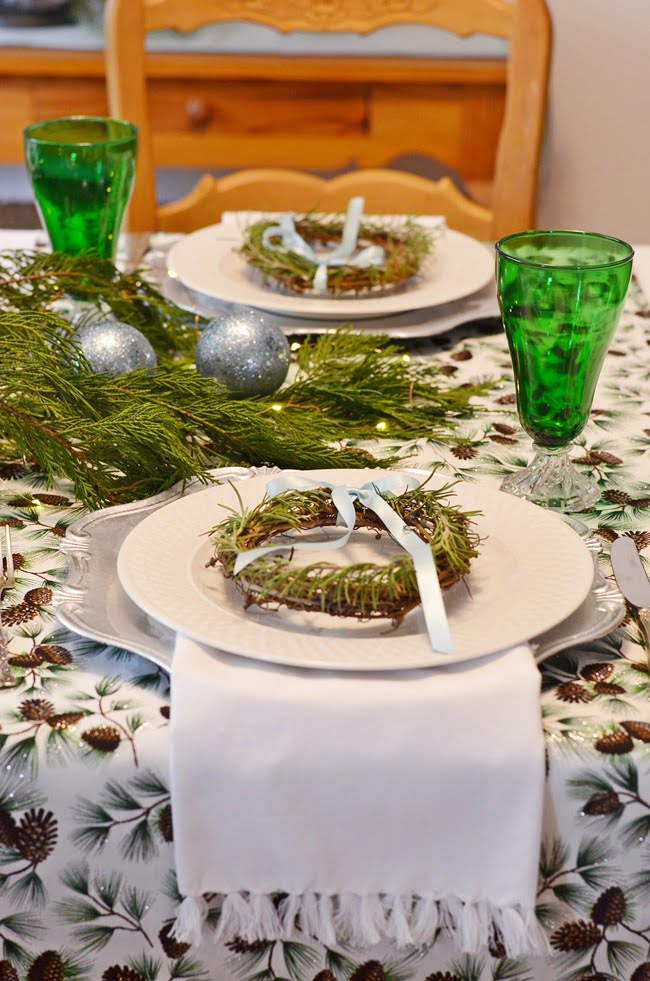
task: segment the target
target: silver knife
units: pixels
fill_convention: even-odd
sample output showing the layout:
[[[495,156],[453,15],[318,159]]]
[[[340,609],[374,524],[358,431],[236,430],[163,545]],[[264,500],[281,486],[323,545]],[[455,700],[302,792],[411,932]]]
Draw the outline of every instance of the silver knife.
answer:
[[[639,556],[635,543],[631,537],[623,536],[616,539],[611,545],[611,562],[618,585],[624,596],[632,606],[636,607],[639,624],[644,640],[650,668],[650,581]]]

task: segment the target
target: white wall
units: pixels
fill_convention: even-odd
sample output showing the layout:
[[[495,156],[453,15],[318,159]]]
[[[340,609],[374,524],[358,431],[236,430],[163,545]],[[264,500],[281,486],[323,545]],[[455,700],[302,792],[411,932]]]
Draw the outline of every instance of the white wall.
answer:
[[[608,232],[637,243],[650,241],[650,0],[547,0],[552,16],[555,34],[546,161],[540,200],[539,222],[542,227],[570,227]]]

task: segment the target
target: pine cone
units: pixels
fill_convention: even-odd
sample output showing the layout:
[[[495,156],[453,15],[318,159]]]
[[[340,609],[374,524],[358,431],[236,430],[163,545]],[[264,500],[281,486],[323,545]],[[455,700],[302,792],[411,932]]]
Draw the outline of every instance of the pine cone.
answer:
[[[67,665],[72,663],[73,659],[68,649],[60,645],[47,645],[38,645],[35,649],[34,653],[39,655],[43,659],[54,665]]]
[[[10,499],[6,503],[11,507],[31,507],[34,502],[32,497],[27,495],[18,495]]]
[[[491,956],[497,959],[502,959],[506,957],[507,952],[502,940],[492,937],[488,943],[488,949]]]
[[[634,745],[630,735],[621,729],[617,729],[600,737],[594,744],[596,750],[604,754],[617,755],[622,755],[628,753],[633,750]]]
[[[1,465],[0,468],[0,479],[8,480],[19,479],[26,475],[27,470],[23,463],[17,462],[9,462]]]
[[[35,864],[42,862],[52,853],[56,844],[58,833],[58,823],[51,811],[46,812],[41,808],[38,812],[33,808],[23,815],[17,829],[15,846],[24,858]]]
[[[12,553],[13,562],[14,566],[14,570],[19,570],[24,568],[26,563],[25,556],[21,553]],[[3,559],[3,569],[6,568],[6,561],[7,560]]]
[[[637,967],[631,976],[630,981],[650,981],[650,961],[646,961]]]
[[[511,436],[516,434],[517,430],[513,426],[501,423],[494,423],[493,428],[497,430],[501,435]]]
[[[360,965],[351,977],[349,981],[384,981],[385,975],[383,966],[379,961],[373,960]]]
[[[32,496],[42,504],[51,506],[64,507],[70,507],[72,502],[65,496],[61,495],[37,492]]]
[[[635,507],[642,508],[646,508],[650,507],[650,500],[649,496],[644,498],[639,498],[633,499],[629,502]]]
[[[619,537],[617,532],[612,528],[608,526],[600,526],[595,529],[595,533],[605,540],[611,543],[611,542],[615,541],[617,537]]]
[[[603,792],[594,795],[588,800],[584,808],[584,813],[591,816],[599,816],[608,815],[621,808],[621,802],[617,793],[613,792]]]
[[[81,739],[94,749],[106,753],[114,752],[118,747],[120,743],[120,736],[119,732],[115,727],[108,725],[101,725],[92,728],[81,734]]]
[[[587,690],[583,685],[573,682],[567,682],[556,687],[555,692],[556,697],[562,701],[572,703],[584,703],[588,702],[594,697],[592,693]]]
[[[614,886],[609,888],[599,896],[591,911],[591,918],[593,922],[602,926],[613,926],[621,923],[625,915],[626,909],[626,900],[625,895],[620,887]]]
[[[582,678],[589,682],[594,682],[605,681],[614,672],[614,665],[610,662],[602,662],[600,663],[594,663],[586,665],[580,671]]]
[[[47,587],[37,587],[27,592],[24,597],[24,601],[34,606],[45,606],[50,604],[52,600],[52,590]]]
[[[22,602],[2,609],[1,620],[3,624],[7,626],[20,625],[38,617],[39,611],[35,606],[28,602]]]
[[[458,366],[447,364],[445,364],[439,367],[439,372],[444,375],[450,376],[458,372]]]
[[[27,975],[27,981],[64,981],[64,967],[62,959],[59,953],[53,950],[49,950],[42,953],[35,959],[30,968]]]
[[[162,717],[168,720],[170,719],[170,705],[162,705],[159,710]]]
[[[624,537],[629,537],[634,541],[638,551],[641,551],[650,545],[650,533],[641,531],[632,531],[626,533]]]
[[[495,403],[502,405],[510,405],[516,403],[516,394],[508,394],[495,399]]]
[[[599,681],[594,685],[594,689],[598,694],[609,695],[625,694],[625,688],[618,684]]]
[[[458,361],[465,361],[469,360],[473,358],[471,351],[467,349],[461,349],[461,350],[451,353],[450,356],[453,360]]]
[[[19,981],[19,976],[16,970],[8,960],[0,960],[0,981]]]
[[[100,981],[144,981],[144,977],[126,965],[113,965],[105,970]]]
[[[439,971],[431,974],[424,981],[459,981],[458,977],[452,973]]]
[[[7,526],[11,528],[18,529],[24,529],[25,525],[24,521],[14,517],[7,517],[0,520],[0,526]]]
[[[565,952],[583,950],[595,946],[601,936],[601,932],[596,924],[580,920],[563,924],[551,936],[550,941],[553,948]]]
[[[624,506],[629,505],[632,501],[632,497],[623,491],[611,489],[604,492],[603,498],[607,503]]]
[[[21,654],[11,656],[9,659],[9,663],[14,666],[29,668],[39,667],[43,662],[43,658],[38,654],[36,650],[32,650]]]
[[[464,460],[472,459],[478,455],[478,451],[475,447],[466,445],[458,445],[451,447],[451,452],[457,459]]]
[[[75,725],[85,717],[85,713],[80,712],[71,711],[52,715],[48,718],[47,722],[50,727],[55,730],[60,731],[66,730]]]
[[[620,724],[633,738],[645,743],[650,743],[650,723],[634,720],[620,722]]]
[[[166,804],[160,811],[158,815],[158,828],[163,838],[167,842],[173,842],[173,831],[172,810],[170,804]]]
[[[263,940],[248,942],[237,936],[233,941],[226,943],[226,947],[234,954],[244,954],[267,949],[268,947],[268,942]]]
[[[499,435],[492,435],[488,436],[490,440],[498,444],[503,445],[516,445],[517,440],[507,436]]]
[[[592,460],[598,463],[604,463],[610,465],[619,465],[623,463],[623,460],[619,457],[607,451],[592,450],[588,453]]]
[[[6,810],[0,809],[0,844],[9,847],[15,847],[17,826],[12,814]]]
[[[55,526],[51,526],[49,530],[53,534],[57,537],[62,538],[66,536],[66,528],[63,526],[57,525]]]
[[[336,981],[336,978],[332,971],[328,969],[324,969],[317,974],[311,981]],[[0,976],[0,981],[3,979]]]
[[[44,699],[36,698],[23,701],[19,706],[19,712],[22,719],[29,721],[47,721],[54,712],[54,704]]]
[[[191,945],[187,943],[183,943],[170,936],[170,932],[173,924],[170,922],[163,926],[158,935],[160,942],[167,957],[175,960],[181,957],[190,950]]]

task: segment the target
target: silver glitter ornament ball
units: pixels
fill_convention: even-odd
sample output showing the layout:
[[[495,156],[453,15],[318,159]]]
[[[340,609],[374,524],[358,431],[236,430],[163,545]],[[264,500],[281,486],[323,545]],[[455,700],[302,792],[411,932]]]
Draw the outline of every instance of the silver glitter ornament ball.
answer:
[[[135,328],[116,320],[94,320],[77,329],[75,339],[94,373],[107,373],[114,376],[118,376],[137,368],[152,369],[156,367],[157,359],[153,347],[145,336]]]
[[[203,330],[196,346],[195,357],[197,370],[200,374],[213,377],[233,393],[244,396],[264,395],[274,392],[284,381],[288,372],[290,361],[289,345],[282,331],[273,325],[259,311],[243,308],[234,310],[215,319]]]

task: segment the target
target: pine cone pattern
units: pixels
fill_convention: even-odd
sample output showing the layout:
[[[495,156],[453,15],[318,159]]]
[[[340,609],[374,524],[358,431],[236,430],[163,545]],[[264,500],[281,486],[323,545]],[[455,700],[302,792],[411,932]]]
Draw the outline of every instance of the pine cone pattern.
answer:
[[[72,711],[52,715],[47,720],[48,725],[53,729],[59,731],[66,730],[74,726],[79,722],[86,717],[84,712]]]
[[[515,435],[517,431],[516,428],[510,425],[502,423],[494,423],[493,428],[502,435],[507,436],[511,436]]]
[[[645,743],[650,743],[650,723],[636,720],[630,720],[626,721],[622,721],[620,724],[633,738]]]
[[[617,886],[613,886],[601,894],[593,906],[591,912],[591,918],[594,923],[603,926],[614,926],[620,923],[625,916],[627,905],[625,896],[621,888]]]
[[[54,712],[54,705],[50,702],[44,699],[38,698],[28,699],[22,702],[19,707],[19,712],[22,719],[29,721],[47,721]]]
[[[385,981],[385,974],[383,966],[379,961],[371,960],[359,966],[350,979],[350,981]]]
[[[40,492],[35,492],[33,496],[40,504],[58,507],[69,507],[72,503],[69,498],[62,495]]]
[[[101,981],[144,981],[142,975],[125,965],[111,965],[102,975]]]
[[[587,802],[584,808],[584,813],[591,816],[603,816],[611,814],[621,807],[621,801],[617,793],[613,792],[604,792],[593,795]]]
[[[461,349],[461,350],[451,353],[450,356],[453,360],[461,362],[469,360],[473,358],[472,352],[468,349]]]
[[[181,957],[190,950],[191,945],[177,941],[174,937],[170,936],[173,923],[169,922],[163,926],[158,935],[162,947],[167,957],[175,960]]]
[[[59,645],[54,645],[47,644],[43,645],[39,645],[35,648],[33,653],[49,663],[55,665],[70,665],[73,661],[72,655],[66,647]]]
[[[27,975],[27,981],[64,981],[64,965],[60,954],[54,950],[49,950],[42,953],[35,959],[30,968]]]
[[[159,710],[161,716],[167,720],[171,719],[170,718],[170,705],[162,705]]]
[[[37,811],[33,808],[25,813],[18,824],[16,832],[15,846],[24,858],[35,864],[42,862],[51,854],[55,847],[58,834],[58,823],[51,811],[47,812],[42,808]]]
[[[17,828],[16,822],[12,814],[8,810],[0,809],[0,846],[15,848]]]
[[[36,607],[51,605],[52,597],[52,590],[48,587],[38,587],[28,591],[24,597],[24,601]]]
[[[30,621],[38,617],[39,611],[37,607],[31,603],[24,601],[2,609],[1,620],[5,626],[17,626]]]
[[[249,942],[237,936],[233,941],[228,942],[225,946],[233,953],[239,955],[267,949],[269,944],[263,940],[253,941]]]
[[[0,981],[19,981],[19,976],[16,970],[8,960],[0,960]]]
[[[117,749],[121,741],[119,732],[115,727],[108,725],[101,725],[92,728],[81,734],[81,739],[89,746],[94,749],[104,753],[112,753]]]
[[[580,674],[583,679],[589,682],[594,682],[605,681],[610,677],[614,670],[614,665],[610,662],[603,662],[601,663],[594,663],[586,665],[581,669]]]
[[[337,980],[333,972],[328,969],[324,969],[314,976],[313,981],[337,981]],[[0,976],[0,981],[3,979]]]
[[[18,530],[25,528],[25,522],[18,518],[14,517],[7,517],[0,520],[0,526],[7,526]]]
[[[620,685],[615,683],[603,682],[600,681],[595,683],[593,690],[599,694],[612,696],[626,693],[625,692],[625,688]]]
[[[509,436],[501,435],[490,434],[489,439],[493,442],[502,445],[516,445],[517,440]]]
[[[634,541],[638,551],[642,551],[650,545],[650,533],[641,531],[626,532],[625,537],[629,537]]]
[[[593,694],[581,684],[574,682],[567,682],[559,685],[555,690],[556,697],[562,701],[570,703],[586,703],[593,699]]]
[[[612,755],[622,755],[631,752],[634,747],[632,739],[628,733],[621,729],[617,729],[600,737],[594,742],[595,749],[602,753]]]
[[[434,972],[427,976],[426,981],[459,981],[458,977],[452,973],[446,972],[439,972]]]
[[[27,669],[38,667],[43,663],[43,658],[38,654],[36,650],[32,650],[21,654],[11,656],[9,659],[9,663],[14,666],[23,667]]]
[[[632,502],[631,496],[623,491],[613,489],[611,490],[607,490],[603,495],[603,500],[611,504],[622,506],[626,506]]]
[[[457,459],[464,460],[474,459],[478,454],[478,451],[475,447],[467,445],[457,445],[451,447],[451,452]]]
[[[646,961],[638,966],[632,974],[630,981],[650,981],[650,961]]]
[[[24,464],[21,462],[8,462],[0,465],[0,479],[9,480],[19,479],[26,475],[28,471]]]
[[[566,952],[584,950],[594,946],[599,940],[602,934],[596,923],[581,921],[567,922],[552,933],[550,940],[552,947],[560,951]]]
[[[160,811],[158,815],[158,828],[163,839],[167,842],[173,842],[173,831],[172,810],[170,804],[166,804]]]

